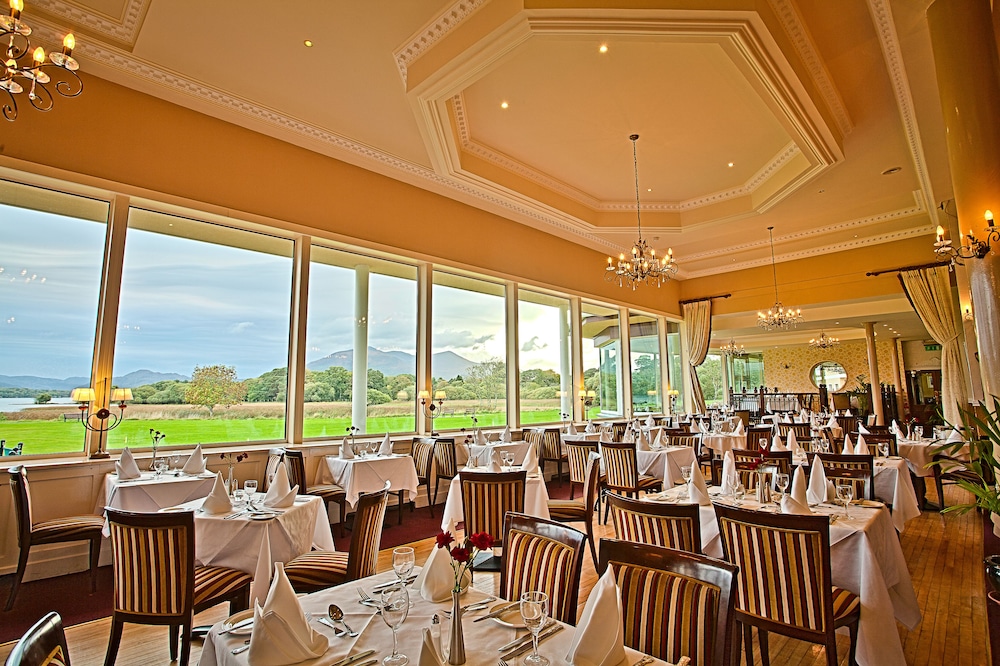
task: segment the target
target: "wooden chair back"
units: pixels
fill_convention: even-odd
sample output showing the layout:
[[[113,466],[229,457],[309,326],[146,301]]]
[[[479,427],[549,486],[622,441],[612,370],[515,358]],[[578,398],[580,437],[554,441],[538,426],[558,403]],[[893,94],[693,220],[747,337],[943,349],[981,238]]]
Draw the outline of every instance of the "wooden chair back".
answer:
[[[610,506],[616,538],[620,540],[638,543],[642,543],[695,553],[702,553],[700,526],[700,507],[696,504],[664,504],[627,498],[610,492],[604,499]]]
[[[597,454],[599,450],[598,442],[583,441],[585,442],[566,442],[570,481],[572,483],[584,484],[586,475],[589,457],[591,453]]]
[[[462,495],[465,529],[466,534],[485,532],[490,535],[496,544],[502,544],[504,535],[503,530],[505,517],[508,512],[523,513],[526,482],[526,471],[509,472],[459,472]]]
[[[30,547],[32,522],[30,496],[28,481],[24,465],[15,465],[8,470],[17,530],[17,541],[19,548],[25,549]]]
[[[5,662],[5,666],[70,666],[69,652],[61,618],[57,612],[49,612],[31,627],[18,641],[9,654]]]
[[[456,443],[454,438],[435,438],[433,450],[436,470],[435,472],[438,479],[445,478],[450,479],[457,475]]]
[[[779,434],[783,440],[786,439],[789,431],[795,432],[796,439],[800,442],[808,442],[811,438],[811,428],[809,424],[805,424],[793,423],[794,424],[778,423]]]
[[[285,449],[283,458],[288,474],[290,485],[294,487],[295,485],[299,486],[298,494],[303,495],[308,494],[308,485],[306,479],[306,474],[303,451],[294,449]]]
[[[874,455],[849,455],[829,453],[816,453],[811,460],[811,464],[816,464],[816,457],[820,460],[827,478],[835,481],[845,479],[852,480],[854,487],[854,499],[864,499],[875,500],[873,476],[874,468]]]
[[[770,445],[773,433],[773,428],[769,425],[759,425],[750,427],[747,431],[747,448],[751,450],[758,449],[756,450],[768,449]]]
[[[896,434],[890,433],[877,433],[873,432],[867,435],[862,435],[869,449],[874,455],[877,451],[877,445],[881,443],[888,444],[889,456],[898,456],[898,447]]]
[[[605,477],[605,486],[610,490],[634,493],[638,488],[639,475],[637,467],[636,443],[613,442],[600,444],[601,455],[604,461]]]
[[[350,581],[370,576],[375,574],[389,491],[389,481],[383,489],[375,492],[360,495],[356,507],[354,524],[350,545],[346,580]]]
[[[429,485],[434,461],[434,454],[435,442],[434,438],[418,437],[414,437],[411,448],[411,455],[413,459],[418,478],[418,485],[423,484]]]

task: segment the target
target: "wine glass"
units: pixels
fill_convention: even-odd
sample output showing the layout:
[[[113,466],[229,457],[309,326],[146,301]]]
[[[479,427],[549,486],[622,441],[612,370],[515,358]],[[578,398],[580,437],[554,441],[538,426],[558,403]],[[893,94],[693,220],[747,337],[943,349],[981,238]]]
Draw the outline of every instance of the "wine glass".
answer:
[[[880,457],[884,458],[888,458],[889,454],[889,446],[888,442],[879,442],[877,445]]]
[[[392,552],[392,567],[399,581],[404,584],[405,579],[412,573],[415,565],[415,556],[413,547],[395,547]]]
[[[513,467],[515,456],[512,451],[502,451],[501,454],[504,463],[508,470]]]
[[[242,506],[246,499],[246,492],[244,489],[236,488],[233,492],[233,500],[234,506]]]
[[[155,476],[158,478],[161,474],[169,469],[169,464],[167,458],[156,458],[154,464]]]
[[[170,456],[170,465],[175,471],[180,469],[182,467],[181,462],[182,457],[178,454]]]
[[[837,486],[837,497],[844,503],[845,513],[845,518],[849,519],[849,505],[853,498],[854,492],[854,486],[852,481],[848,480],[841,480]]]
[[[778,473],[776,476],[776,484],[781,494],[782,500],[789,485],[789,474],[785,473]]]
[[[538,654],[538,635],[544,625],[548,612],[548,594],[538,591],[529,591],[523,593],[520,600],[520,612],[526,628],[530,631],[532,636],[533,653],[524,659],[524,663],[530,666],[546,666],[550,663],[548,659]]]
[[[395,586],[385,590],[381,594],[381,616],[383,620],[393,633],[393,650],[391,655],[386,657],[382,660],[383,666],[403,666],[409,663],[408,656],[398,653],[397,631],[407,617],[410,604],[408,592],[404,586]]]
[[[692,476],[692,467],[687,465],[681,467],[681,474],[685,484],[690,484]]]
[[[738,481],[734,489],[734,499],[736,506],[740,506],[746,494],[746,490],[745,486],[742,481]]]
[[[244,489],[246,493],[247,497],[247,502],[248,504],[252,503],[253,499],[258,487],[258,483],[256,479],[249,479],[244,482]]]

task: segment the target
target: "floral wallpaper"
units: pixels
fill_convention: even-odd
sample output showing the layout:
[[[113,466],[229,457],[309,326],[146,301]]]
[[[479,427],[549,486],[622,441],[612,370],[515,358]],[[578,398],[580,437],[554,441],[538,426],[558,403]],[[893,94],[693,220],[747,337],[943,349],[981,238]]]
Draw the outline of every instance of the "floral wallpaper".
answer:
[[[867,382],[869,373],[866,342],[862,340],[843,341],[839,346],[828,349],[817,349],[805,344],[767,348],[763,350],[765,384],[772,389],[777,386],[780,392],[817,392],[810,379],[809,374],[814,365],[823,361],[836,361],[846,369],[848,379],[844,389],[849,390],[857,387],[855,379],[858,375],[864,375]],[[888,384],[894,384],[891,365],[892,342],[876,342],[880,382]]]

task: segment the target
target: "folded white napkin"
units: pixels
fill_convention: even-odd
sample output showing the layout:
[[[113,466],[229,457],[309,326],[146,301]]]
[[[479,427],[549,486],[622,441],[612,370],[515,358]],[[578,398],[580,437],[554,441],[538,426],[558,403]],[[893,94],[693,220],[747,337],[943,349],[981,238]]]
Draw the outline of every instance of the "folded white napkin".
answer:
[[[392,455],[393,451],[393,447],[391,439],[389,434],[387,433],[383,439],[379,447],[378,451],[378,455],[383,456],[388,456]]]
[[[946,441],[948,443],[961,442],[965,440],[964,436],[960,430],[956,428],[953,428],[950,433]]]
[[[827,479],[825,473],[824,467],[818,456],[812,458],[813,459],[808,486],[807,495],[808,502],[816,504],[827,501]]]
[[[890,427],[890,431],[898,437],[903,439],[903,433],[899,425],[895,419],[892,419]]]
[[[119,481],[126,480],[137,479],[141,477],[141,473],[130,449],[127,447],[123,449],[119,462],[115,463],[116,472],[118,476]]]
[[[688,494],[689,500],[702,506],[710,506],[711,502],[706,481],[699,465],[692,466],[691,479],[688,488]]]
[[[858,441],[857,445],[855,446],[854,455],[869,455],[870,451],[864,438],[863,435],[859,434]]]
[[[566,659],[568,663],[580,666],[612,666],[623,662],[625,658],[621,595],[614,576],[613,567],[609,567],[592,591],[585,606],[581,619],[575,631]]]
[[[854,453],[854,448],[850,438],[849,434],[845,433],[844,443],[842,453],[845,455],[850,455]]]
[[[849,409],[848,409],[844,412],[844,416],[847,417],[852,417],[852,411]]]
[[[568,426],[568,434],[572,435],[576,435],[579,434],[577,429],[574,423],[570,422]]]
[[[599,443],[612,443],[613,441],[610,432],[602,430],[599,437]]]
[[[226,489],[226,485],[221,473],[217,474],[210,494],[204,500],[201,508],[211,514],[218,514],[228,512],[232,510],[232,504]]]
[[[287,508],[293,506],[298,490],[299,486],[290,487],[287,470],[285,464],[279,464],[276,471],[274,478],[269,485],[268,489],[263,501],[264,505],[271,508]]]
[[[588,422],[585,428],[585,433],[590,434],[597,432],[597,429],[595,425],[592,421],[588,421]]]
[[[258,557],[251,588],[251,606],[259,605],[264,603],[270,589],[271,574],[273,569],[269,535],[267,530],[262,531],[261,545],[258,553]]]
[[[501,436],[501,442],[508,443],[512,442],[512,432],[508,424],[504,429]]]
[[[286,666],[323,655],[329,647],[328,638],[311,627],[288,580],[281,562],[276,562],[274,572],[273,581],[263,606],[254,605],[254,624],[247,659],[250,666]]]
[[[772,438],[770,446],[770,452],[780,452],[788,450],[783,443],[779,435],[775,434]]]
[[[868,434],[870,434],[870,432],[864,425],[859,423],[858,426],[858,431],[859,435]]]
[[[794,454],[798,449],[798,444],[796,436],[794,430],[790,429],[787,434],[786,443],[786,448]]]
[[[418,666],[440,666],[445,662],[438,649],[430,629],[426,627],[422,629],[422,640],[420,652],[418,659]]]
[[[636,441],[636,446],[637,450],[648,451],[650,450],[650,446],[648,438],[644,432],[640,432]]]
[[[494,452],[491,456],[489,465],[487,471],[495,473],[504,471],[503,470],[502,466],[497,456],[497,452]]]
[[[446,549],[434,547],[431,552],[414,582],[413,587],[418,590],[422,598],[429,602],[436,603],[450,601],[455,579],[455,574],[449,562],[450,556]]]
[[[650,428],[655,427],[656,423],[654,418],[652,416],[648,416],[645,422],[646,427]]]
[[[791,418],[788,414],[787,415],[786,413],[782,419],[782,423],[785,424],[792,424],[793,422]]]
[[[807,484],[804,472],[801,466],[797,466],[793,474],[793,478],[791,492],[791,496],[796,502],[800,504],[808,510],[808,503]]]
[[[658,428],[656,436],[654,440],[650,445],[651,449],[656,450],[663,448],[668,446],[668,438],[664,434],[663,428]]]
[[[204,473],[206,470],[206,461],[202,452],[202,449],[199,443],[182,468],[183,473],[191,475],[196,475]]]
[[[522,465],[528,476],[540,473],[539,469],[537,447],[536,443],[531,443],[526,452]]]
[[[340,459],[354,459],[355,456],[353,448],[349,442],[348,438],[345,438],[342,443],[339,454]]]
[[[831,415],[827,423],[827,428],[834,429],[839,427],[839,425],[835,415],[831,414]]]
[[[699,429],[702,434],[708,434],[710,430],[708,424],[707,424],[703,421],[698,421],[698,425]]]
[[[734,492],[739,483],[739,478],[736,470],[734,457],[731,450],[725,453],[723,461],[721,480],[721,486],[724,493],[730,494]]]
[[[738,420],[734,429],[733,428],[733,433],[737,435],[741,435],[745,433],[744,425],[742,419]]]
[[[633,432],[629,427],[626,431],[622,439],[622,443],[635,443],[635,437]]]
[[[482,430],[477,430],[475,440],[477,445],[484,446],[488,446],[489,442],[485,434]]]
[[[786,495],[782,498],[781,507],[781,512],[784,514],[805,515],[809,515],[812,513],[807,506],[802,504],[796,500],[790,495]]]

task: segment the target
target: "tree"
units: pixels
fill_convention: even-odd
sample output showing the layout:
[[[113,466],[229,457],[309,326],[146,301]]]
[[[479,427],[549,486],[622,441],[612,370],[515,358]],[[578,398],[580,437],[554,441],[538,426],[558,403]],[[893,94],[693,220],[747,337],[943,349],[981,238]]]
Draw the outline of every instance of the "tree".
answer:
[[[47,393],[40,393],[36,395],[34,400],[35,404],[46,404],[51,402],[52,398],[51,394]]]
[[[212,417],[215,406],[220,405],[227,407],[243,402],[246,398],[247,390],[245,384],[237,380],[237,374],[234,366],[214,365],[213,366],[195,367],[185,395],[186,401],[190,404],[206,407]]]
[[[247,402],[265,402],[284,401],[287,388],[287,368],[281,367],[264,373],[259,377],[246,380],[247,394]]]
[[[367,374],[367,388],[384,392],[386,388],[386,377],[382,371],[375,369],[368,369]]]
[[[504,398],[506,393],[506,363],[498,358],[494,358],[475,365],[468,372],[465,379],[464,387],[472,391],[485,411],[497,411],[497,401]]]

